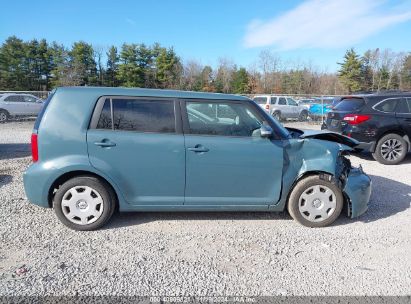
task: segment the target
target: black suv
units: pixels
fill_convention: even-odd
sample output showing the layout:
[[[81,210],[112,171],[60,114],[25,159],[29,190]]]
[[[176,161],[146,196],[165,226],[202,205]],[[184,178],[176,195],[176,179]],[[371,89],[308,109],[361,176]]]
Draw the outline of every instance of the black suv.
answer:
[[[321,128],[334,131],[355,139],[360,142],[360,148],[370,151],[375,159],[382,164],[391,165],[397,164],[402,161],[410,150],[411,128],[411,92],[398,92],[394,93],[379,93],[349,96],[342,97],[341,101],[328,113],[326,120]]]

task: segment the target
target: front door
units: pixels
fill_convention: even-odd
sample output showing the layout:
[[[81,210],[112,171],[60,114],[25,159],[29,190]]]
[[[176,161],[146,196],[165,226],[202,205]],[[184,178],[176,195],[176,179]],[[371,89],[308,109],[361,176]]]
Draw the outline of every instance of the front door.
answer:
[[[287,98],[287,102],[289,109],[291,118],[298,118],[299,116],[299,109],[298,105],[295,100],[291,98]]]
[[[40,112],[42,105],[42,104],[38,99],[33,96],[27,95],[23,95],[24,103],[26,107],[27,111],[27,115],[36,115]]]
[[[107,175],[117,184],[128,203],[141,206],[171,205],[182,205],[184,201],[185,171],[185,160],[184,137],[176,128],[175,104],[174,100],[117,97],[109,98],[102,97],[98,103],[87,136],[88,151],[91,164],[96,168]]]
[[[227,208],[236,206],[240,208],[250,206],[265,208],[269,205],[277,202],[280,195],[282,179],[283,157],[283,149],[280,141],[260,137],[260,127],[264,122],[262,117],[251,104],[240,103],[228,101],[200,101],[186,101],[183,105],[183,116],[186,152],[186,179],[185,204]]]
[[[404,97],[406,98],[401,98],[397,104],[396,109],[396,117],[398,122],[409,138],[411,138],[411,97]]]

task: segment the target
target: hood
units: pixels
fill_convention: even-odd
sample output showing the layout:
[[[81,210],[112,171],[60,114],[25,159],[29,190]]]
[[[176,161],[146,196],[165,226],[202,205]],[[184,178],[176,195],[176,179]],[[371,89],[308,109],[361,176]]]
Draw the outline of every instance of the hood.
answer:
[[[356,148],[357,147],[359,143],[358,141],[354,139],[340,134],[335,132],[330,131],[316,130],[303,130],[292,128],[286,128],[293,134],[298,134],[298,137],[303,139],[307,138],[311,138],[329,141],[334,142],[345,145],[352,148]]]

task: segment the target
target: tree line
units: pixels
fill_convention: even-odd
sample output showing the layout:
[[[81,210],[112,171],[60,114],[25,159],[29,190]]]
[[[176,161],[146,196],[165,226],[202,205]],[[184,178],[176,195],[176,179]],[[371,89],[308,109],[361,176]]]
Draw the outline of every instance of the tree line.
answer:
[[[98,47],[83,41],[75,42],[70,48],[56,42],[48,42],[44,39],[25,41],[14,36],[6,39],[0,47],[0,90],[12,90],[35,91],[49,90],[58,86],[114,86],[156,88],[165,88],[185,90],[245,94],[265,93],[288,94],[341,94],[359,91],[368,91],[398,89],[405,90],[411,89],[411,54],[386,50],[369,50],[361,56],[352,49],[347,50],[338,72],[334,73],[320,70],[310,62],[286,61],[270,50],[263,50],[253,64],[246,68],[237,65],[230,58],[220,58],[215,68],[195,60],[183,61],[172,47],[168,48],[156,43],[152,45],[125,43],[120,46]]]

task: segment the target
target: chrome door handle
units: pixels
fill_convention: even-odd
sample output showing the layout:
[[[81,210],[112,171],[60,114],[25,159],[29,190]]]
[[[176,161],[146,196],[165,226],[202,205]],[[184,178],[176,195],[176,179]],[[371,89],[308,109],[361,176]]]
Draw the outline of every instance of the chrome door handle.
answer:
[[[210,151],[209,150],[209,149],[200,145],[195,145],[197,146],[188,148],[189,151],[197,153],[206,152]]]
[[[97,142],[93,143],[97,146],[102,147],[113,147],[117,145],[113,142],[109,141],[104,141],[104,140],[100,142]]]

